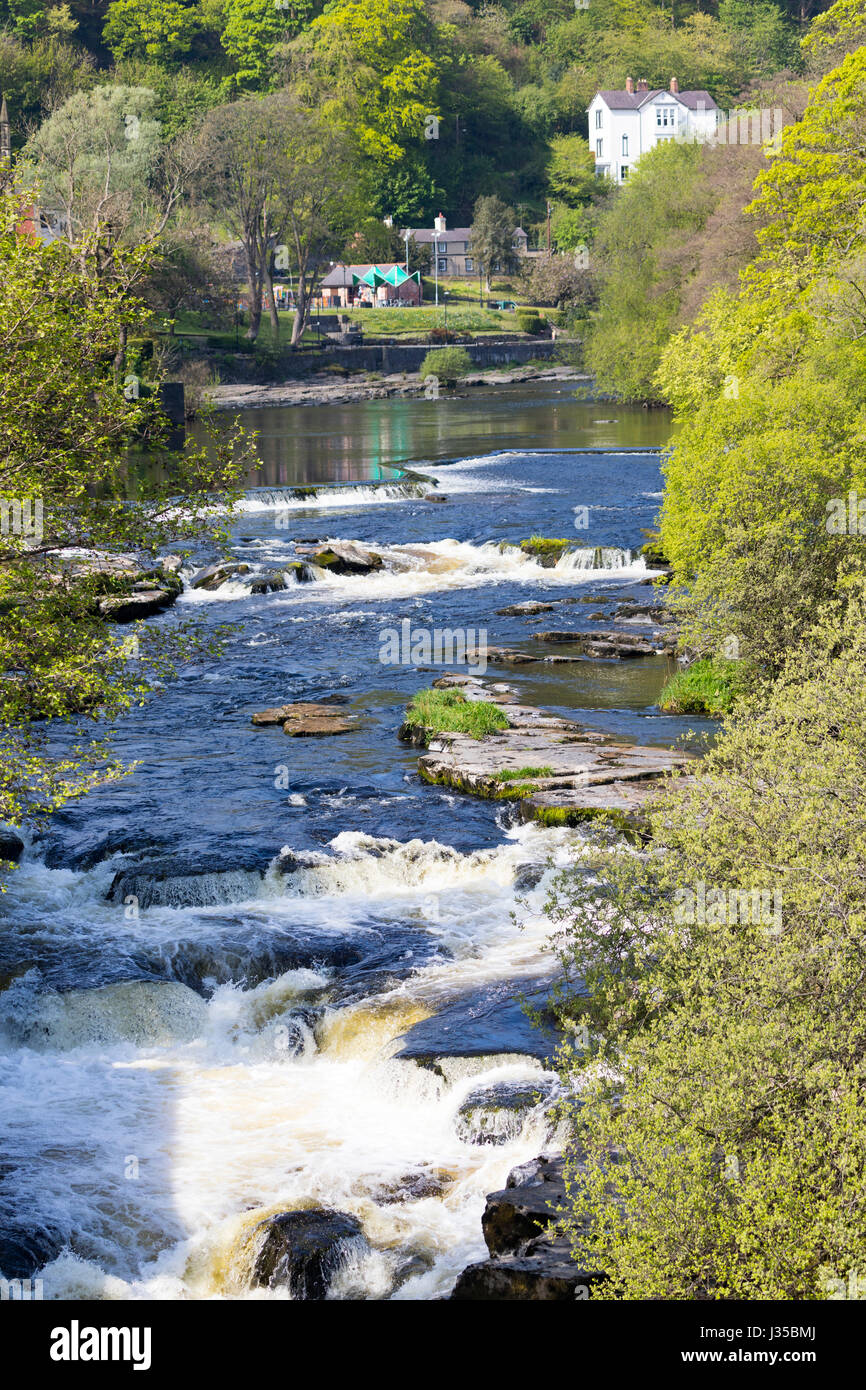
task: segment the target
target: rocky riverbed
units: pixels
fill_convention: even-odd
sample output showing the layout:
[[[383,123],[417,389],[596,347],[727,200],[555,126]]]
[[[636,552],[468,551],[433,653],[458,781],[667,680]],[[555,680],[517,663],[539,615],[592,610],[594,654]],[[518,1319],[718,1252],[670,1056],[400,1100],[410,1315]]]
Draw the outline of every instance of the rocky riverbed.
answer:
[[[425,377],[418,373],[359,373],[351,375],[324,371],[310,374],[302,379],[271,385],[217,385],[207,388],[206,399],[221,410],[239,410],[277,406],[334,405],[355,401],[420,396],[426,393]],[[460,378],[460,387],[487,386],[509,386],[517,383],[539,381],[588,382],[591,378],[571,367],[563,365],[549,368],[519,367],[471,372]]]
[[[400,738],[426,749],[417,766],[425,782],[496,800],[519,800],[522,816],[549,824],[575,825],[598,816],[636,824],[642,804],[653,791],[656,779],[687,767],[688,757],[672,750],[615,742],[602,734],[538,708],[516,703],[512,687],[451,673],[433,682],[436,687],[458,689],[467,701],[486,702],[501,706],[508,726],[480,738],[463,733],[436,732],[407,718],[400,730]]]
[[[695,724],[658,710],[672,634],[654,572],[637,549],[658,505],[658,454],[597,449],[598,407],[586,409],[591,448],[562,453],[553,414],[581,410],[563,388],[526,425],[546,449],[513,447],[507,387],[490,393],[483,448],[447,465],[402,444],[405,423],[428,414],[453,458],[455,402],[391,405],[389,458],[418,465],[429,481],[354,469],[357,430],[346,432],[345,487],[329,485],[324,469],[274,475],[245,499],[225,555],[192,550],[172,586],[132,556],[99,594],[160,602],[159,589],[177,588],[174,602],[147,617],[156,630],[194,619],[223,641],[219,656],[196,657],[150,701],[117,721],[115,752],[136,774],[67,806],[37,835],[3,836],[0,852],[19,863],[8,875],[0,937],[0,1170],[0,1272],[44,1279],[46,1298],[446,1299],[451,1297],[557,1298],[576,1270],[537,1272],[543,1230],[532,1227],[506,1248],[485,1213],[489,1196],[529,1185],[508,1175],[563,1145],[554,1057],[560,1038],[546,1005],[556,971],[545,904],[553,875],[580,861],[597,829],[583,820],[587,799],[654,786],[677,738]],[[422,776],[418,760],[433,756],[468,778],[485,743],[463,750],[416,746],[397,737],[407,703],[423,686],[470,677],[506,717],[495,760],[477,769],[479,795]],[[435,649],[439,630],[522,657],[479,672]],[[303,414],[273,412],[268,429],[299,432]],[[378,402],[354,415],[373,421],[381,457],[383,411]],[[331,417],[319,411],[307,440],[313,451]],[[491,1261],[496,1269],[463,1280],[462,1271]],[[577,507],[589,508],[590,528],[575,526]],[[534,818],[550,797],[554,824]],[[66,730],[45,728],[62,754]],[[569,787],[586,767],[597,779]]]

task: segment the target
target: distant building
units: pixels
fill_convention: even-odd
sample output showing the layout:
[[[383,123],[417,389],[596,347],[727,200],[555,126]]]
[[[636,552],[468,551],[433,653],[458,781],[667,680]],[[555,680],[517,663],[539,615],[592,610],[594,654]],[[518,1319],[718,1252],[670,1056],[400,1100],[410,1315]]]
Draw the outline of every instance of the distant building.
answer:
[[[668,92],[662,89],[649,90],[645,79],[637,82],[628,77],[625,90],[598,91],[588,109],[590,147],[595,159],[596,173],[622,185],[641,156],[665,140],[701,141],[715,137],[720,114],[717,104],[707,91],[679,91],[677,79],[672,78]]]
[[[349,307],[359,304],[367,304],[371,306],[408,305],[415,306],[421,303],[422,293],[420,272],[408,273],[398,263],[364,264],[348,265],[337,262],[324,277],[319,290],[325,306]]]
[[[407,228],[400,234],[405,237],[407,230],[418,245],[429,245],[431,249],[431,273],[436,274],[436,260],[438,256],[438,272],[440,276],[469,277],[478,276],[478,266],[471,252],[471,227],[464,227],[447,230],[446,219],[440,214],[434,219],[434,229]],[[514,229],[512,244],[515,254],[527,255],[528,239],[526,232],[519,226]]]

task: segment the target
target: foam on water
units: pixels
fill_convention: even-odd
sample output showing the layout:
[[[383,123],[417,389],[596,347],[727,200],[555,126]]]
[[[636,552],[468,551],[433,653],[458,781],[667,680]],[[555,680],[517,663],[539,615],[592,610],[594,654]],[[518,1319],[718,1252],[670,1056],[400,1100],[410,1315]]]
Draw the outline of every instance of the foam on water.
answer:
[[[222,984],[207,1001],[179,984],[137,982],[58,995],[25,976],[5,992],[0,1099],[15,1148],[5,1141],[0,1156],[11,1171],[0,1219],[35,1220],[52,1233],[58,1255],[42,1269],[46,1297],[286,1297],[285,1291],[252,1290],[253,1234],[266,1215],[299,1206],[324,1205],[356,1214],[365,1236],[331,1289],[331,1297],[430,1297],[446,1291],[461,1267],[484,1253],[479,1220],[486,1193],[502,1185],[510,1167],[531,1157],[545,1131],[544,1117],[506,1120],[501,1145],[478,1145],[460,1136],[454,1117],[468,1090],[490,1082],[540,1076],[538,1062],[524,1057],[455,1060],[447,1079],[395,1055],[401,1033],[445,1000],[479,984],[549,972],[548,925],[541,910],[546,877],[530,895],[531,911],[525,932],[514,933],[515,868],[579,844],[576,833],[523,826],[496,849],[464,855],[434,841],[401,842],[347,831],[335,837],[318,861],[285,876],[272,867],[257,903],[275,924],[297,919],[337,932],[375,910],[400,923],[412,917],[454,954],[345,1009],[329,1006],[330,970],[296,969],[251,988]],[[169,936],[180,925],[207,935],[208,912],[155,906],[128,924],[103,899],[109,872],[48,870],[33,864],[29,881],[64,909],[67,932],[85,914],[104,932]],[[377,1195],[390,1187],[412,1193],[411,1175],[429,1175],[429,1195],[382,1203]],[[319,1024],[303,1011],[312,1003],[319,1009]]]

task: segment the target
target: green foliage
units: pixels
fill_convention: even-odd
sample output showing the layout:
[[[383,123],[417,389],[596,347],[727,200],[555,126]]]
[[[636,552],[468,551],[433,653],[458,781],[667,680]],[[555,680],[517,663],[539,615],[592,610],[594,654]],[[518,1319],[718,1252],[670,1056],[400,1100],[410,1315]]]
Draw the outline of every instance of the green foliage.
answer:
[[[42,526],[19,531],[4,524],[0,554],[0,599],[5,615],[0,631],[0,819],[15,823],[50,811],[67,798],[122,771],[85,732],[64,759],[49,756],[37,722],[45,718],[109,717],[141,699],[156,680],[171,673],[173,660],[196,645],[184,628],[140,631],[138,659],[131,662],[99,611],[99,598],[127,590],[132,579],[82,561],[80,550],[130,554],[129,570],[147,570],[164,545],[209,537],[218,543],[226,535],[219,497],[230,502],[247,462],[237,436],[211,441],[211,447],[170,454],[157,392],[131,391],[116,357],[122,336],[146,337],[147,313],[128,287],[143,275],[153,250],[107,248],[97,235],[45,245],[22,233],[22,218],[32,196],[23,190],[0,195],[0,499],[12,514],[27,501],[32,518],[41,510]]]
[[[472,362],[468,353],[464,348],[453,346],[433,350],[427,353],[418,370],[422,377],[432,375],[444,380],[455,379],[466,375],[472,368]]]
[[[723,715],[729,712],[743,682],[742,673],[738,663],[721,658],[698,660],[674,674],[664,687],[659,697],[658,705],[665,713]]]
[[[422,726],[431,734],[443,732],[454,732],[465,733],[476,739],[480,739],[491,733],[508,727],[508,720],[500,706],[486,701],[470,701],[460,691],[452,689],[431,689],[417,692],[407,708],[406,720],[409,725]]]
[[[208,24],[201,5],[194,0],[111,0],[104,32],[104,40],[116,59],[139,58],[158,62],[170,68],[177,66],[192,57],[198,42]]]
[[[520,541],[520,549],[537,553],[551,553],[568,547],[573,543],[568,539],[546,538],[535,534],[530,538]]]
[[[845,620],[821,621],[788,663],[774,690],[760,692],[737,708],[715,747],[687,781],[677,780],[650,811],[651,851],[641,856],[607,847],[559,879],[549,905],[569,979],[585,978],[588,994],[562,995],[561,1016],[584,1038],[563,1048],[564,1079],[580,1088],[581,1106],[572,1111],[569,1231],[578,1263],[608,1275],[593,1299],[820,1299],[866,1261],[866,1118],[862,1082],[866,1050],[866,1012],[863,986],[864,858],[866,839],[862,789],[866,768],[866,619],[861,586]]]
[[[154,118],[156,95],[148,89],[113,85],[75,93],[41,125],[26,147],[25,156],[36,164],[43,204],[65,212],[76,235],[96,218],[104,226],[134,220],[160,156],[161,136],[159,124]]]
[[[529,335],[538,335],[543,331],[544,325],[544,321],[537,313],[524,310],[518,310],[516,314],[517,325],[521,331]]]
[[[700,146],[667,142],[645,155],[599,221],[591,263],[603,276],[597,316],[592,321],[586,348],[586,368],[595,376],[598,387],[628,399],[658,398],[654,378],[662,352],[676,324],[683,286],[683,271],[668,261],[671,245],[684,242],[704,225],[713,202],[700,180]]]
[[[221,36],[222,46],[236,64],[238,85],[258,87],[266,85],[272,72],[275,45],[296,35],[314,16],[314,0],[289,0],[285,5],[278,7],[273,0],[225,0],[224,11],[225,23]]]
[[[858,496],[866,487],[862,441],[866,393],[865,317],[866,263],[862,218],[866,197],[863,163],[851,154],[866,125],[866,51],[849,54],[815,89],[803,120],[785,129],[781,153],[759,180],[755,208],[764,217],[758,258],[745,275],[740,295],[721,292],[710,298],[694,330],[682,330],[665,351],[657,379],[660,390],[675,407],[680,426],[666,470],[667,484],[661,518],[662,545],[676,571],[673,604],[683,615],[685,641],[708,654],[718,650],[729,633],[738,635],[741,654],[777,670],[823,603],[843,594],[863,562]]]
[[[595,171],[595,158],[587,141],[576,135],[554,136],[551,142],[551,158],[548,170],[548,182],[555,196],[572,209],[591,200],[597,190],[597,181]]]
[[[477,266],[483,270],[488,291],[492,274],[496,271],[507,272],[516,266],[516,257],[512,246],[517,214],[496,195],[483,196],[476,201],[470,237],[470,250]]]

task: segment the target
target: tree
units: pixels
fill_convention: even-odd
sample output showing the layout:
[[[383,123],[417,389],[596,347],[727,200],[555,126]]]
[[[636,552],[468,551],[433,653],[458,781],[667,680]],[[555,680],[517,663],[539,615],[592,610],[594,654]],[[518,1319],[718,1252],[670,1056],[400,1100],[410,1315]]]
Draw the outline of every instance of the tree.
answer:
[[[744,655],[776,672],[820,605],[845,596],[860,534],[856,496],[866,485],[861,437],[866,369],[866,252],[862,221],[866,195],[862,165],[854,153],[866,127],[863,50],[852,53],[816,87],[802,120],[784,130],[781,154],[757,179],[758,256],[743,276],[739,293],[720,291],[709,299],[695,326],[676,335],[663,353],[657,379],[659,390],[673,404],[680,427],[669,462],[661,525],[663,547],[674,567],[674,595],[684,617],[686,639],[703,652],[716,651],[727,633],[736,633]],[[843,524],[833,515],[854,492],[853,524],[846,503]]]
[[[337,250],[346,231],[341,221],[344,209],[344,191],[349,180],[348,143],[326,120],[305,110],[290,93],[282,91],[261,99],[249,98],[212,110],[204,123],[199,144],[202,169],[200,184],[205,197],[243,243],[250,295],[250,323],[247,336],[253,342],[259,333],[263,300],[267,303],[275,333],[280,332],[272,288],[272,261],[277,254],[276,269],[295,269],[297,309],[291,343],[296,344],[303,333],[317,276],[323,271],[326,252]]]
[[[155,679],[169,673],[175,658],[191,648],[192,633],[137,629],[137,659],[115,639],[100,604],[106,597],[124,592],[169,541],[226,538],[220,498],[229,506],[249,457],[238,437],[213,439],[208,450],[189,445],[182,453],[169,452],[156,379],[131,385],[112,368],[118,327],[139,335],[148,329],[148,313],[127,287],[152,252],[114,246],[112,256],[131,265],[107,274],[92,231],[78,245],[59,240],[46,246],[21,230],[33,192],[22,188],[0,195],[0,494],[4,523],[0,537],[0,723],[0,818],[15,823],[42,815],[68,798],[123,771],[79,723],[79,739],[65,757],[51,754],[39,720],[109,718],[143,698]],[[111,565],[81,557],[80,550],[133,553],[134,563]],[[147,463],[132,464],[132,451]]]
[[[495,195],[480,197],[476,202],[470,236],[470,251],[480,271],[484,272],[486,291],[490,291],[491,274],[497,270],[507,273],[517,265],[517,258],[513,246],[516,217],[514,211]]]
[[[24,154],[37,165],[42,206],[60,215],[60,229],[69,247],[81,254],[81,275],[130,276],[124,288],[131,292],[141,279],[150,260],[147,251],[154,251],[183,195],[196,161],[192,143],[182,139],[169,146],[162,143],[159,123],[152,117],[157,99],[151,90],[117,85],[76,93],[47,119],[28,143]],[[117,371],[123,370],[127,342],[125,320],[118,319]],[[118,246],[139,248],[140,256],[119,257],[114,253]]]
[[[221,36],[222,48],[236,63],[238,83],[242,86],[261,87],[267,85],[273,66],[275,46],[280,42],[288,40],[300,31],[313,16],[314,6],[313,0],[288,0],[278,5],[272,0],[226,0],[224,12],[225,21]]]
[[[197,185],[206,202],[242,242],[250,299],[250,320],[246,337],[254,343],[260,328],[263,298],[267,294],[272,323],[278,331],[278,321],[270,280],[272,252],[282,233],[281,212],[276,171],[285,132],[285,105],[279,97],[258,98],[250,97],[209,111],[199,136],[200,166]]]
[[[348,239],[343,250],[343,256],[346,261],[357,264],[403,261],[406,253],[406,246],[396,226],[389,226],[383,221],[373,216],[364,220]]]
[[[76,92],[44,122],[26,146],[25,156],[37,166],[43,205],[61,214],[68,243],[78,242],[86,230],[95,230],[101,235],[112,227],[116,238],[141,219],[141,203],[147,199],[150,181],[155,172],[161,152],[160,124],[153,117],[157,97],[150,89],[120,86],[99,86],[91,92]]]
[[[590,201],[597,190],[597,178],[595,170],[595,158],[587,141],[576,135],[554,136],[551,142],[551,156],[547,171],[549,184],[554,195],[568,207],[575,208]]]
[[[598,312],[592,325],[586,348],[586,362],[602,390],[612,390],[626,398],[659,398],[653,379],[664,347],[673,332],[678,315],[683,279],[679,266],[667,270],[672,243],[683,243],[703,226],[714,201],[700,181],[700,146],[670,143],[657,146],[642,159],[599,222],[593,246],[593,266],[603,279]]]
[[[345,234],[345,218],[350,207],[345,202],[345,190],[351,175],[351,147],[346,138],[325,120],[292,104],[278,168],[278,193],[290,262],[296,272],[295,289],[296,310],[292,332],[292,346],[299,342],[305,329],[317,282],[327,268],[327,257],[335,252]]]
[[[137,57],[155,61],[167,67],[176,67],[194,54],[203,35],[210,28],[208,11],[213,16],[213,6],[199,4],[196,0],[111,0],[104,30],[104,39],[116,60]]]
[[[577,311],[583,318],[597,301],[597,286],[589,268],[576,265],[574,255],[552,255],[535,258],[529,263],[521,279],[521,292],[532,305],[549,306],[564,310]]]
[[[735,713],[703,761],[663,791],[650,811],[645,854],[606,841],[560,878],[546,907],[558,928],[565,979],[558,1012],[571,1031],[560,1058],[567,1093],[581,1098],[569,1108],[569,1233],[578,1267],[603,1272],[608,1280],[591,1288],[593,1300],[811,1300],[837,1296],[866,1262],[866,1114],[862,1078],[866,1054],[866,1000],[862,969],[866,835],[862,790],[866,767],[866,619],[862,573],[849,612],[819,614],[772,690],[762,688]]]

